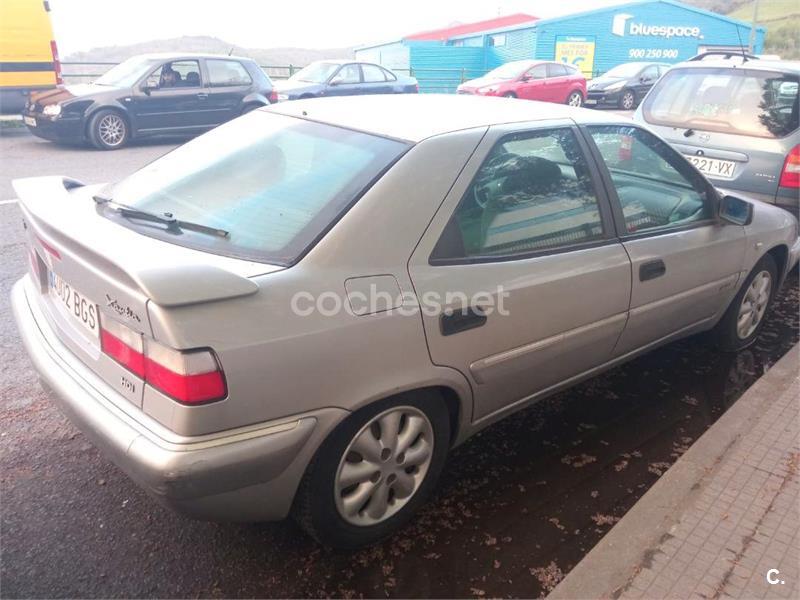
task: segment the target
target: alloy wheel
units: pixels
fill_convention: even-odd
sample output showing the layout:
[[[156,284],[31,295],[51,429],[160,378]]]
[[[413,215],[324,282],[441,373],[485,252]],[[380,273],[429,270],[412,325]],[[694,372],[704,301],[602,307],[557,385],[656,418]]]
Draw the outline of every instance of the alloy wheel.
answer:
[[[746,339],[752,335],[760,323],[766,311],[772,289],[772,278],[769,272],[765,270],[759,272],[752,280],[741,302],[737,320],[737,334],[740,339]]]
[[[581,94],[577,92],[574,92],[569,96],[567,104],[571,106],[578,107],[582,106],[582,98]]]
[[[432,424],[426,415],[417,408],[409,406],[397,406],[376,415],[361,428],[346,448],[338,467],[335,479],[335,503],[340,516],[348,523],[359,526],[375,525],[388,519],[405,506],[418,490],[424,481],[433,456],[434,436]]]
[[[632,92],[628,91],[623,94],[621,103],[623,109],[628,110],[634,109],[635,98]]]
[[[98,135],[102,142],[108,146],[112,147],[117,146],[123,142],[126,132],[126,126],[124,120],[119,115],[113,114],[108,114],[103,117],[98,124]]]

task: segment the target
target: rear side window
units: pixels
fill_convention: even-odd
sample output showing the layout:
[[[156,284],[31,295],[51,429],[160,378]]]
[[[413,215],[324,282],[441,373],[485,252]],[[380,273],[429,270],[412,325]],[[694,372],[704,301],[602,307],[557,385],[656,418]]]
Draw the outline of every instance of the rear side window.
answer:
[[[709,67],[705,68],[674,68],[668,71],[646,98],[643,107],[644,118],[651,124],[671,126],[683,129],[694,128],[717,132],[769,138],[784,137],[798,128],[798,76],[774,72],[767,72],[754,69]]]
[[[276,114],[254,111],[187,143],[124,180],[108,192],[115,202],[157,213],[171,213],[177,219],[229,231],[228,238],[202,234],[186,229],[177,235],[151,223],[118,219],[108,210],[106,215],[146,235],[209,252],[283,265],[293,264],[360,196],[366,188],[407,149],[408,144],[368,134]]]
[[[232,60],[208,59],[206,63],[209,75],[210,87],[220,87],[248,85],[252,83],[252,79],[246,69],[240,62]]]
[[[545,79],[547,76],[547,65],[543,64],[535,66],[528,71],[527,74],[531,79]]]
[[[567,70],[564,66],[560,64],[551,63],[547,65],[547,69],[548,77],[560,77],[565,76],[569,74]]]
[[[706,197],[708,186],[699,174],[681,157],[658,138],[639,128],[624,126],[590,126],[588,129],[607,167],[621,206],[627,232],[632,234],[650,230],[677,228],[712,218],[711,204]]]
[[[492,150],[480,168],[451,219],[431,258],[438,259],[513,257],[599,240],[603,235],[600,212],[587,164],[571,129],[561,128],[515,134],[500,141]]]
[[[363,80],[366,83],[370,83],[385,82],[385,76],[383,71],[379,66],[368,64],[362,64],[361,67],[362,68]]]

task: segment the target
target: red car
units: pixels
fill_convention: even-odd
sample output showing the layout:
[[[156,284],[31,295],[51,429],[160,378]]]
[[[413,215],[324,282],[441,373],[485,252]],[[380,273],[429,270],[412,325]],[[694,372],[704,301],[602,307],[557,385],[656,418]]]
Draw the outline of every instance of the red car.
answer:
[[[457,93],[509,97],[567,104],[574,106],[581,106],[586,96],[586,80],[579,70],[571,65],[558,62],[526,60],[507,63],[491,71],[481,78],[468,81],[458,86]]]

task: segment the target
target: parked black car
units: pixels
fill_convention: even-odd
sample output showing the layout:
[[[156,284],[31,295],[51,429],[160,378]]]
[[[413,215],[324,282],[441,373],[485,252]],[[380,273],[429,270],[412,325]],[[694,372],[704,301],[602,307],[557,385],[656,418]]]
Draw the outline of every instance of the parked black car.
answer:
[[[415,78],[396,74],[390,70],[377,64],[347,60],[325,60],[312,63],[284,81],[275,82],[278,101],[330,96],[395,93],[418,93],[418,83]]]
[[[628,111],[634,109],[660,77],[671,65],[660,63],[633,62],[618,65],[599,77],[592,79],[587,85],[587,97],[584,104],[588,106],[612,105]]]
[[[31,132],[40,137],[57,142],[72,143],[90,142],[98,148],[107,150],[121,148],[132,139],[165,134],[195,134],[203,132],[244,113],[276,100],[272,82],[252,59],[229,56],[181,54],[158,54],[133,57],[115,66],[91,84],[69,85],[32,95],[23,112],[23,120]]]

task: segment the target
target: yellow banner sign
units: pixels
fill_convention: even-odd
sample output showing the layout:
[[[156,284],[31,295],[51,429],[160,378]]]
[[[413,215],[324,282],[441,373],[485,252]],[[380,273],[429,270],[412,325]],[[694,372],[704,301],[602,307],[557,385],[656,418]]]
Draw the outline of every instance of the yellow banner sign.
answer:
[[[595,48],[595,41],[593,37],[559,36],[556,39],[555,52],[555,60],[573,65],[579,69],[584,75],[588,79],[592,77]]]

